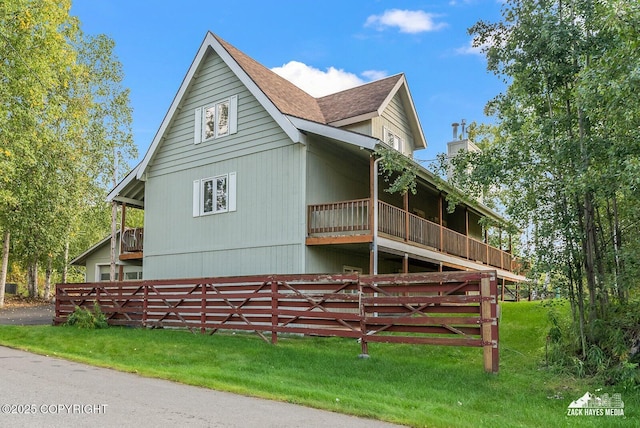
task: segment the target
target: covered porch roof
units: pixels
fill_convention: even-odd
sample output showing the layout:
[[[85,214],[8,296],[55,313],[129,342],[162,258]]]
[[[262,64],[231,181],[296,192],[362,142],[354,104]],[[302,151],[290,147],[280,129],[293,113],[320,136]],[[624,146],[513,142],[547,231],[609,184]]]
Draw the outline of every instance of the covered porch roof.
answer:
[[[137,174],[140,164],[139,164],[128,173],[110,192],[107,197],[107,202],[118,202],[137,208],[144,209],[145,185],[144,180],[137,178]]]

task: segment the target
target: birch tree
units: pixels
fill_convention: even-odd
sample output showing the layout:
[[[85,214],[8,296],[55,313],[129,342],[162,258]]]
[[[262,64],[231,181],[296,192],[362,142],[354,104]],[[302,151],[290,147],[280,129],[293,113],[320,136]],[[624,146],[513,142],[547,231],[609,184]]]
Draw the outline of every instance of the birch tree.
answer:
[[[64,251],[68,239],[77,228],[77,216],[105,192],[100,178],[101,168],[118,146],[125,155],[134,152],[130,134],[130,109],[128,105],[128,91],[121,88],[122,74],[120,65],[113,55],[113,42],[104,36],[90,38],[84,35],[77,20],[69,15],[70,0],[7,0],[0,4],[0,93],[0,183],[0,229],[13,245],[4,247],[31,272],[28,289],[31,296],[37,295],[36,273],[39,262],[47,264]]]
[[[640,152],[640,104],[636,95],[640,89],[639,46],[640,10],[635,2],[578,0],[568,1],[511,0],[505,3],[501,21],[496,23],[479,22],[470,29],[476,45],[484,48],[489,70],[504,78],[509,87],[487,105],[487,112],[496,117],[497,125],[492,132],[492,143],[480,154],[469,154],[458,160],[458,169],[472,170],[472,177],[487,186],[502,186],[506,213],[530,233],[530,246],[537,271],[560,279],[571,305],[579,341],[576,351],[582,359],[606,346],[600,327],[616,305],[626,305],[637,282],[631,272],[638,274],[638,236],[632,232],[638,226],[638,179]]]

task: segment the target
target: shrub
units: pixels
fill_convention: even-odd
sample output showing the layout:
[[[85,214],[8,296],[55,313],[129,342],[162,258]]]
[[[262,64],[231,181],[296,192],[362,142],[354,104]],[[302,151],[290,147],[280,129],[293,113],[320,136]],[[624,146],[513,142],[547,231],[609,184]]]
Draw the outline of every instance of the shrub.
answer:
[[[93,329],[98,329],[107,328],[108,324],[105,316],[102,312],[97,302],[94,301],[93,310],[77,306],[72,314],[70,314],[64,326],[74,326],[78,328]]]

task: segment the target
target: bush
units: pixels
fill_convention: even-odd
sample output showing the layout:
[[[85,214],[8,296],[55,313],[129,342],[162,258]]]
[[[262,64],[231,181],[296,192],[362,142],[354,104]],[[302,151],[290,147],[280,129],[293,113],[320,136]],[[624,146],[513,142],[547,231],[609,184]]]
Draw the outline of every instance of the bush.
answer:
[[[93,310],[77,306],[72,314],[70,314],[64,326],[73,326],[78,328],[91,329],[98,329],[107,328],[108,324],[105,316],[102,312],[97,302],[94,301]]]
[[[640,301],[633,301],[628,303],[612,305],[606,317],[594,320],[590,326],[585,326],[586,329],[591,328],[591,334],[587,336],[586,350],[583,351],[577,322],[572,322],[569,316],[564,315],[551,306],[549,313],[550,328],[547,336],[546,363],[553,369],[580,377],[589,376],[597,377],[606,384],[618,385],[626,389],[640,389],[640,371],[638,363],[640,359]]]

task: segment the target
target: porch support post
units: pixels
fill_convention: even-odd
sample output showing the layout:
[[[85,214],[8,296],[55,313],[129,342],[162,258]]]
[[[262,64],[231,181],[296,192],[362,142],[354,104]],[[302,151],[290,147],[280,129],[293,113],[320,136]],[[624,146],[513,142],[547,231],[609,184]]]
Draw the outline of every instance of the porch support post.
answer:
[[[443,213],[444,211],[442,194],[440,191],[438,200],[439,212],[439,221],[440,231],[439,248],[437,248],[441,251],[444,251],[443,234]]]
[[[489,253],[489,242],[488,227],[485,227],[484,236],[485,234],[485,247],[486,257],[485,264],[489,265],[490,264]]]
[[[368,222],[371,233],[373,237],[374,211],[373,207],[374,195],[374,180],[377,178],[374,172],[375,166],[375,160],[373,156],[370,156],[370,174],[369,205],[368,216],[369,220]],[[374,249],[373,242],[370,246],[369,271],[369,274],[373,274],[374,270]]]
[[[409,242],[409,192],[407,191],[404,195],[403,199],[405,216],[405,242]]]
[[[466,246],[466,258],[469,259],[469,248],[470,244],[469,229],[469,211],[467,207],[465,207],[465,226]]]
[[[373,161],[372,168],[372,172],[373,190],[372,194],[373,214],[372,246],[372,256],[373,260],[372,267],[372,275],[378,275],[378,224],[379,220],[378,197],[378,164],[383,158],[378,158]]]
[[[409,255],[406,253],[404,253],[403,262],[403,273],[406,274],[408,273],[409,269]]]
[[[119,254],[123,254],[123,244],[122,242],[125,230],[126,216],[126,207],[127,207],[126,203],[121,203],[121,216],[120,239],[120,250]],[[124,273],[123,272],[124,266],[121,264],[119,264],[118,273],[118,277],[119,281],[123,281],[123,277]]]

